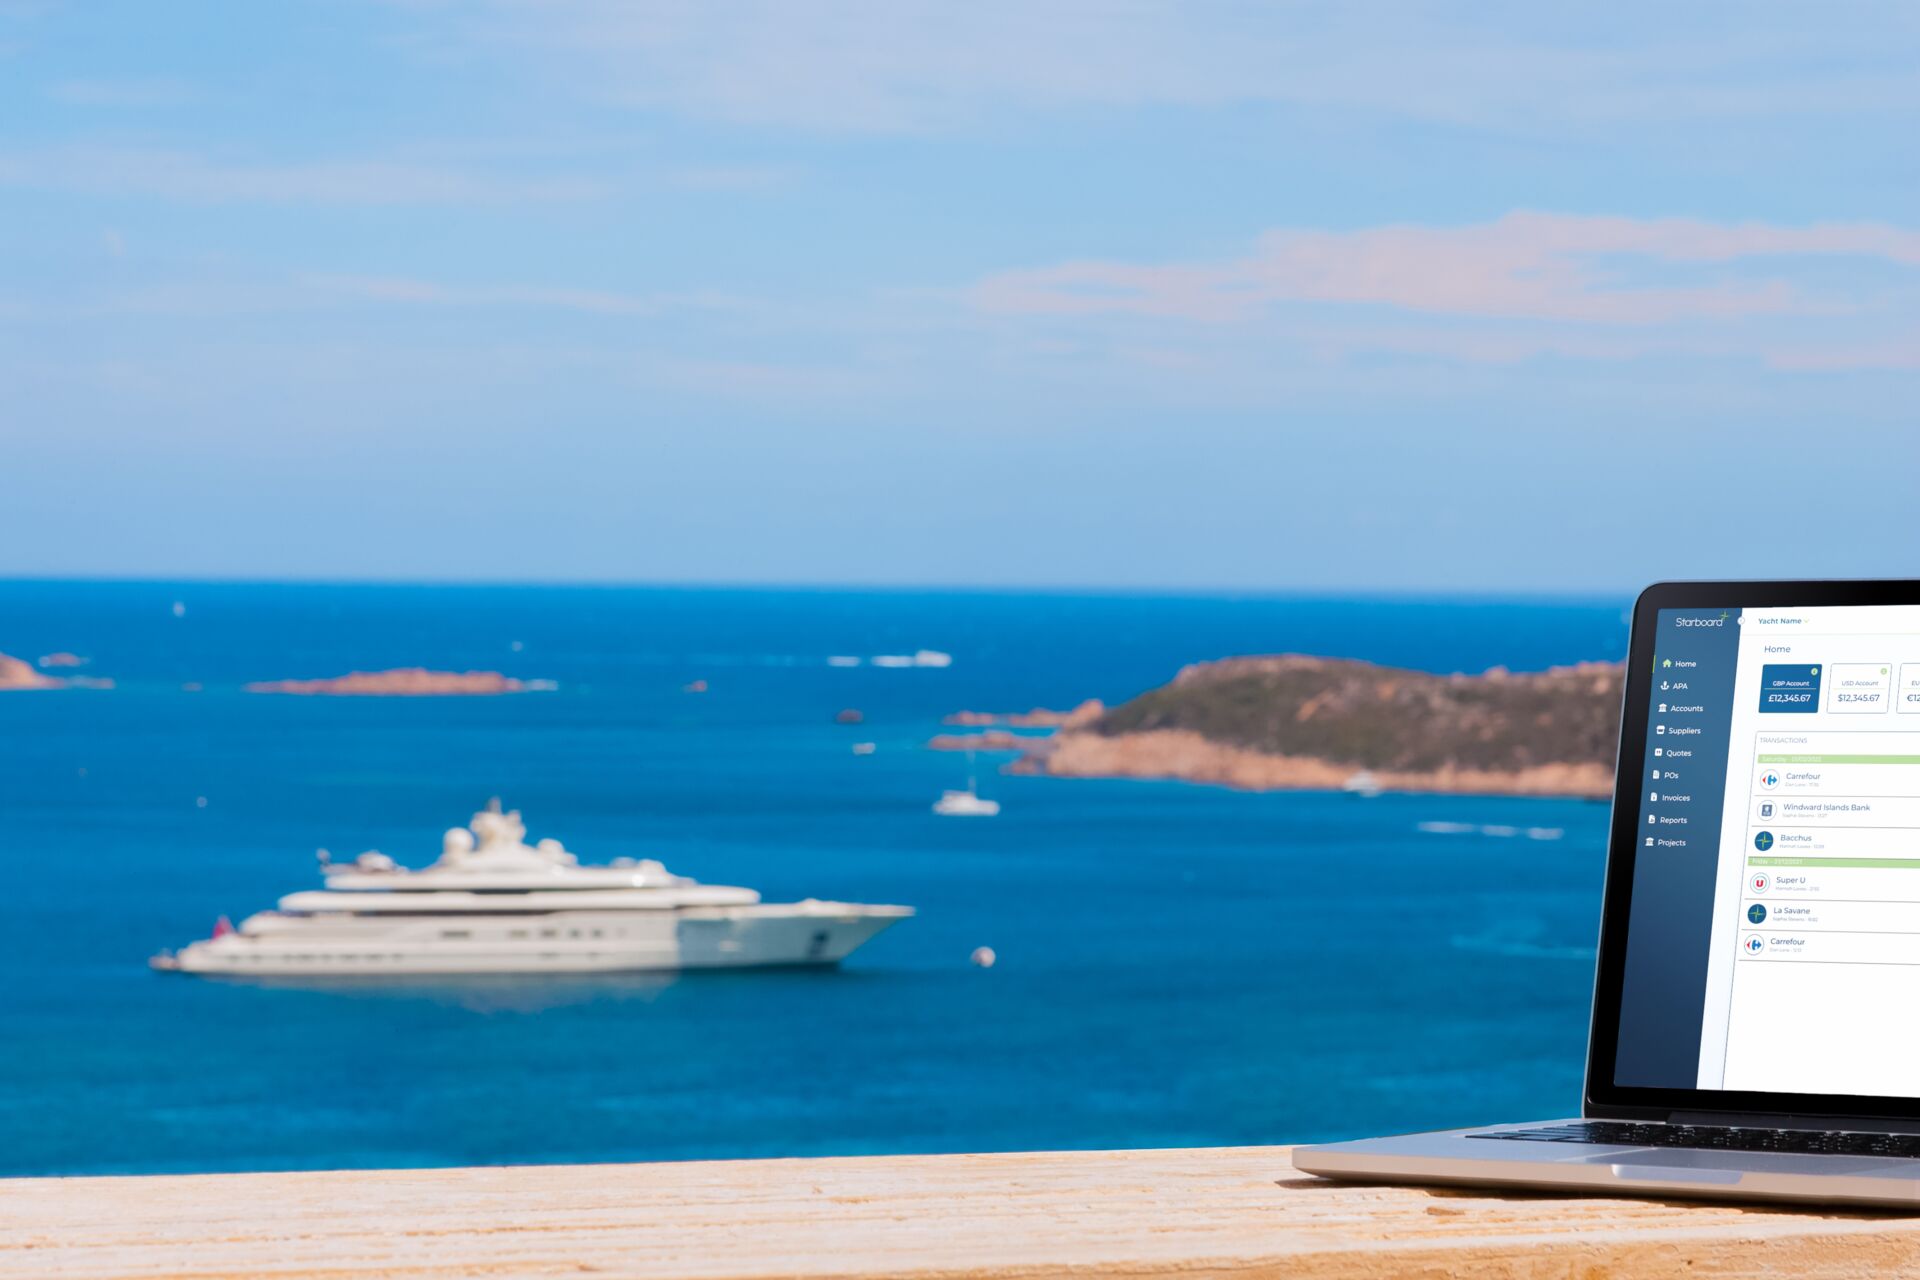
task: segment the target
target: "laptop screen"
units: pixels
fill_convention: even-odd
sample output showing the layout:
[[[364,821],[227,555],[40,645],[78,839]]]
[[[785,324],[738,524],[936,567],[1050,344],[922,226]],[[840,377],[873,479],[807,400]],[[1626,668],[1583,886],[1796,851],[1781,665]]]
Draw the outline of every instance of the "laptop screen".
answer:
[[[1920,1098],[1920,604],[1781,608],[1659,608],[1652,619],[1651,666],[1639,642],[1633,659],[1648,675],[1643,719],[1630,708],[1625,724],[1642,745],[1613,1080],[1620,1087]],[[1622,771],[1636,754],[1623,742]]]

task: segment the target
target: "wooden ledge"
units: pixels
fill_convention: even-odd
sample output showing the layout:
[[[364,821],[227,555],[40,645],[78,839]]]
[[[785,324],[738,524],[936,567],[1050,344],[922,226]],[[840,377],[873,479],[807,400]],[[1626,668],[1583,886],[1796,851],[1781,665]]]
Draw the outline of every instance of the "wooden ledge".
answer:
[[[1027,1277],[1065,1274],[1106,1277],[1427,1275],[1556,1276],[1784,1275],[1839,1278],[1920,1270],[1920,1217],[1333,1185],[1293,1171],[1286,1148],[1226,1149],[0,1181],[0,1277],[257,1278],[588,1276],[623,1277]]]

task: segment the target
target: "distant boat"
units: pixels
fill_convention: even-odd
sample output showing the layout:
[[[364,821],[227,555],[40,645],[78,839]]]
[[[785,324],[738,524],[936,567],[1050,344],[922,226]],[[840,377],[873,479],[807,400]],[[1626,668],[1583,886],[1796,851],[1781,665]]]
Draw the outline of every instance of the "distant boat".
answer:
[[[1342,785],[1342,791],[1367,798],[1378,797],[1384,790],[1375,775],[1366,770],[1360,770],[1348,777]]]
[[[998,815],[1001,807],[998,801],[983,798],[978,795],[976,782],[972,767],[972,753],[968,752],[969,774],[965,790],[946,789],[932,807],[934,813],[941,816],[982,817]]]
[[[934,813],[941,816],[995,816],[999,814],[1001,807],[998,801],[979,797],[975,791],[970,788],[965,790],[946,790],[932,808]]]
[[[876,744],[872,742],[858,742],[853,744],[851,749],[853,754],[859,756],[865,756],[874,754],[876,750]]]
[[[751,889],[696,883],[649,859],[618,858],[607,864],[583,865],[555,839],[528,845],[520,815],[494,806],[446,834],[439,861],[413,871],[372,850],[343,865],[321,858],[326,888],[286,895],[275,909],[250,915],[236,927],[222,917],[210,938],[152,958],[154,969],[195,974],[316,977],[620,972],[787,965],[831,965],[914,911],[910,907],[807,900],[773,904]]]
[[[922,649],[910,654],[883,654],[873,656],[870,661],[873,666],[884,668],[944,668],[952,665],[953,659],[950,654],[936,650]]]

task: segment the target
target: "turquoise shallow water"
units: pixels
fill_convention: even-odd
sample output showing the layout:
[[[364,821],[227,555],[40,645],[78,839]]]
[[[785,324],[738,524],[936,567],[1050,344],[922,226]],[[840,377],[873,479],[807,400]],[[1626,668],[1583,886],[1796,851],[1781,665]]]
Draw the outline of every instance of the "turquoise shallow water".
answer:
[[[0,816],[8,891],[0,906],[12,978],[0,992],[0,1173],[203,1170],[1266,1142],[1567,1112],[1576,1106],[1606,817],[1604,806],[1571,801],[1306,794],[1246,795],[1178,784],[981,777],[1006,810],[996,821],[938,820],[927,807],[966,765],[921,746],[947,711],[1119,699],[1169,678],[1182,663],[1233,653],[1303,650],[1451,672],[1619,657],[1626,640],[1621,604],[938,593],[0,583],[0,652],[83,652],[117,689],[0,696]],[[496,794],[591,860],[644,854],[704,880],[752,885],[774,900],[814,896],[911,903],[921,911],[833,971],[290,990],[152,975],[145,957],[316,882],[312,850],[378,847],[409,863],[431,858],[441,832]],[[238,692],[243,681],[416,664],[555,679],[558,691],[503,700],[272,699]],[[833,669],[827,656],[949,651],[947,669]],[[966,961],[979,944],[999,952],[990,972]],[[849,705],[867,713],[858,730],[831,723]]]

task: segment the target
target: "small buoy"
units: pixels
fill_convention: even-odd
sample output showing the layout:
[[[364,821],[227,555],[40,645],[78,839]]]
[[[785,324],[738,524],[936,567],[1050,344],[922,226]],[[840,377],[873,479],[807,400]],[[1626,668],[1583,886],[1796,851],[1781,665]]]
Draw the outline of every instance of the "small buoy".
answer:
[[[184,617],[186,612],[186,605],[181,601],[174,601],[171,607],[173,616],[177,618]]]
[[[982,946],[975,949],[971,954],[971,963],[980,968],[985,969],[993,967],[997,959],[995,951],[990,947]]]
[[[207,807],[208,802],[206,796],[196,797],[196,807],[202,809]]]
[[[513,640],[510,644],[510,650],[515,653],[523,652],[524,644],[521,640]]]
[[[696,694],[708,692],[709,686],[705,679],[697,679],[683,686],[683,692]]]
[[[845,708],[838,711],[834,717],[836,723],[846,725],[857,725],[864,721],[864,713],[856,708]]]

